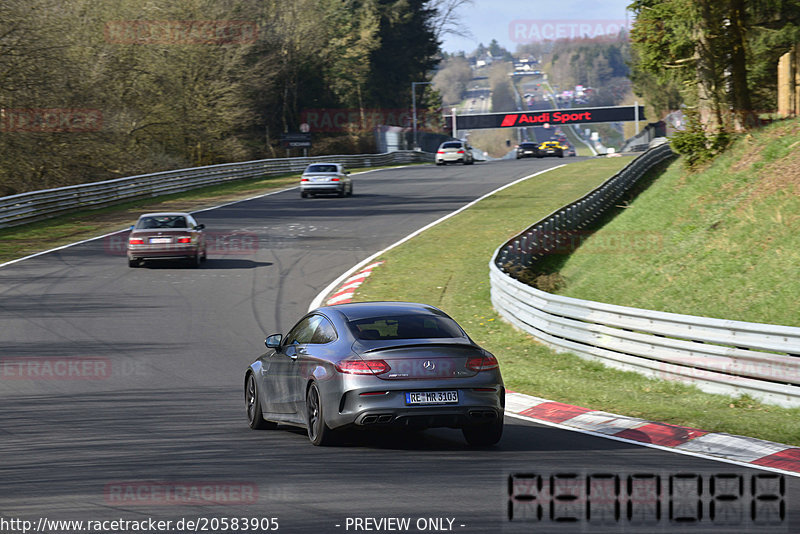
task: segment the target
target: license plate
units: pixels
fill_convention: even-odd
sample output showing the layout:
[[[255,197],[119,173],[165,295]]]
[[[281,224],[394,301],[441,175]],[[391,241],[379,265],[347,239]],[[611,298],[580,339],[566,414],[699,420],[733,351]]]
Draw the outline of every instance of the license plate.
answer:
[[[318,182],[328,182],[330,178],[326,177],[316,177],[311,179],[313,180],[311,181]]]
[[[457,404],[458,402],[458,391],[429,391],[427,392],[406,392],[406,405]]]
[[[172,242],[172,238],[166,237],[155,237],[149,239],[149,243],[154,244],[161,244],[170,243]]]

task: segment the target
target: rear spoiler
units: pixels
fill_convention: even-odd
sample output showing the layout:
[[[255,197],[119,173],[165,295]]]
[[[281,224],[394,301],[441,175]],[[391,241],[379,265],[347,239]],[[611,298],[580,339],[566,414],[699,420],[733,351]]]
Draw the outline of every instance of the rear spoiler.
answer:
[[[475,349],[480,349],[482,348],[473,343],[456,343],[440,342],[432,343],[428,342],[424,343],[420,342],[414,343],[406,343],[402,344],[371,348],[363,351],[363,353],[368,353],[389,350],[422,347],[430,348],[431,347],[454,348],[452,347]]]

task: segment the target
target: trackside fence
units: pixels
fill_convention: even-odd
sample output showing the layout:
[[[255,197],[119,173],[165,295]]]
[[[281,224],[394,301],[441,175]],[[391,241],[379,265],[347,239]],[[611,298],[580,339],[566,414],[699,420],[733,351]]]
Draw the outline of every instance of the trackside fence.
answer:
[[[516,280],[510,274],[533,265],[560,246],[559,239],[569,239],[569,232],[585,229],[612,205],[646,172],[673,155],[668,145],[662,145],[645,153],[589,194],[543,219],[498,248],[490,263],[491,296],[494,307],[506,320],[557,350],[573,352],[584,358],[600,361],[609,366],[654,377],[691,383],[708,392],[735,395],[747,394],[766,402],[787,407],[800,407],[800,328],[675,314],[594,302],[550,294]]]
[[[101,207],[138,198],[155,196],[186,191],[197,188],[237,180],[303,172],[308,164],[318,162],[337,162],[349,167],[374,167],[395,164],[402,164],[434,161],[434,154],[415,151],[397,151],[381,154],[349,155],[271,159],[184,169],[120,178],[104,181],[25,193],[0,198],[0,228],[14,226],[49,218],[77,209]]]

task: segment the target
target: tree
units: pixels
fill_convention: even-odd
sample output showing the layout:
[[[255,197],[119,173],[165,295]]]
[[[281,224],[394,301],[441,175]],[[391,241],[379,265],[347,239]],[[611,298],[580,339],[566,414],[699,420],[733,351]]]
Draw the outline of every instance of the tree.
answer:
[[[774,81],[777,59],[797,41],[800,4],[797,0],[695,0],[635,0],[630,7],[637,16],[631,32],[636,58],[634,77],[640,90],[646,90],[644,83],[650,74],[660,81],[675,83],[682,87],[682,96],[686,104],[698,110],[704,129],[710,133],[728,129],[741,130],[745,127],[757,101],[762,112],[775,107]]]
[[[424,0],[378,0],[377,5],[380,18],[378,35],[381,43],[370,54],[370,66],[368,78],[369,93],[366,97],[371,107],[396,108],[405,108],[410,106],[410,84],[415,81],[424,81],[438,62],[439,43],[436,39],[434,24],[436,12],[428,7]]]
[[[439,69],[433,78],[434,87],[441,92],[444,105],[450,105],[459,103],[466,88],[473,75],[469,62],[463,57],[456,56],[444,61]]]

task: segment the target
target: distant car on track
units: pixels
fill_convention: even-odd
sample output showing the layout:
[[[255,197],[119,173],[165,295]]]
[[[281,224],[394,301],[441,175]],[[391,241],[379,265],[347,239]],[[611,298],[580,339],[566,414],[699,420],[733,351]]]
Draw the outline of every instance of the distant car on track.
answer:
[[[522,142],[517,146],[516,153],[516,158],[519,159],[527,157],[536,157],[538,151],[538,147],[537,143],[533,142]]]
[[[539,158],[545,157],[549,156],[564,157],[564,149],[561,144],[557,141],[547,141],[540,144],[538,149],[537,156]]]
[[[207,249],[204,231],[205,226],[197,222],[189,213],[179,212],[165,212],[142,214],[132,227],[128,238],[127,253],[128,262],[130,267],[139,267],[142,261],[180,259],[188,260],[194,268],[207,258]]]
[[[319,308],[308,313],[285,335],[271,334],[264,343],[270,349],[247,368],[244,378],[244,393],[249,425],[252,429],[275,428],[278,423],[306,427],[310,441],[315,445],[328,445],[339,430],[356,427],[393,427],[423,429],[433,427],[460,428],[467,442],[478,447],[498,443],[502,435],[505,391],[496,357],[476,344],[453,319],[437,308],[423,304],[396,302],[368,302],[344,304]]]
[[[353,192],[353,184],[348,172],[342,164],[334,163],[315,163],[308,166],[302,174],[300,182],[300,187],[301,197],[305,198],[319,194],[336,194],[340,197],[348,196],[352,196]]]
[[[471,146],[467,143],[462,141],[448,141],[441,144],[438,149],[435,159],[436,165],[444,165],[448,163],[462,163],[466,165],[470,165],[474,163],[474,157]]]

